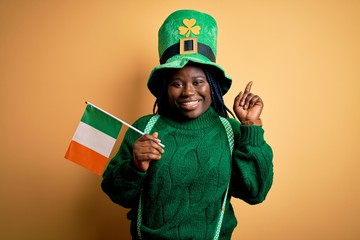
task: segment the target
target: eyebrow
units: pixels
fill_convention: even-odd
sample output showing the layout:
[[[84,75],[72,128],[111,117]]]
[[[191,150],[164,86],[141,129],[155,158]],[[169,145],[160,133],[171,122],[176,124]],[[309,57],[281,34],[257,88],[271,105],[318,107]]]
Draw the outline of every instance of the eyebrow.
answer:
[[[169,82],[177,80],[180,80],[181,82],[182,78],[177,76],[174,76],[169,78]],[[197,75],[193,77],[192,78],[192,79],[196,79],[200,78],[207,79],[205,75]]]

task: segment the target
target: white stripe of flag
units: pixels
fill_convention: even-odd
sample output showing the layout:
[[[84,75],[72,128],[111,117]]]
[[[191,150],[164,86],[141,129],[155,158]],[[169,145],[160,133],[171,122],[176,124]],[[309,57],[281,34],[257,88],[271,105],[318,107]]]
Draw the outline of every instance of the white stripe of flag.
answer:
[[[116,140],[110,136],[83,122],[80,122],[72,139],[73,140],[93,150],[106,157],[109,157]]]

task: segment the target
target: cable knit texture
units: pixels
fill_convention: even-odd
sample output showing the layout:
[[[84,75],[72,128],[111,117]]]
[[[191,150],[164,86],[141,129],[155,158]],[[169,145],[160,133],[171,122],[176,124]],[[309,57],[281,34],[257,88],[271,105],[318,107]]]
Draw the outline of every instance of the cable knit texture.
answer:
[[[141,172],[136,169],[133,163],[132,145],[141,136],[133,130],[128,130],[118,153],[112,160],[105,171],[102,183],[102,188],[114,202],[131,209],[127,217],[131,220],[131,231],[134,238],[136,238],[136,216],[140,190],[143,189],[143,220],[141,228],[143,239],[212,239],[215,230],[227,184],[231,181],[230,189],[219,239],[230,239],[237,222],[230,201],[231,196],[240,198],[251,204],[259,203],[264,200],[272,184],[272,152],[270,147],[263,139],[263,128],[255,126],[240,126],[240,123],[233,119],[228,119],[234,129],[235,144],[233,153],[231,158],[226,132],[216,112],[211,107],[206,113],[196,119],[179,122],[162,116],[155,125],[151,132],[157,131],[162,142],[165,146],[165,151],[161,160],[152,162],[147,172]],[[134,122],[135,127],[143,130],[151,115],[147,115]]]

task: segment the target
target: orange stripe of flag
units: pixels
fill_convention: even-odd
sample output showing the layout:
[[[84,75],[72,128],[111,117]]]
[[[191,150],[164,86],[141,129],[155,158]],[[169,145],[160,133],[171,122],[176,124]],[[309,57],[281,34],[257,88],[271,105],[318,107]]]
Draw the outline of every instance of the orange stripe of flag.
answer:
[[[68,149],[66,153],[65,158],[78,164],[99,175],[102,175],[106,166],[108,162],[108,158],[74,141],[71,141]]]

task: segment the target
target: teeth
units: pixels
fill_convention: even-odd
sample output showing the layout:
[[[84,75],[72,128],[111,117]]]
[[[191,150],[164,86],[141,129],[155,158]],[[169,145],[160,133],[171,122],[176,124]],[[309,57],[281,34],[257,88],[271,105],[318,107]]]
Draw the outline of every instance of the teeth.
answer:
[[[185,102],[181,104],[186,105],[187,105],[187,106],[196,104],[198,101],[191,101],[189,102]]]

